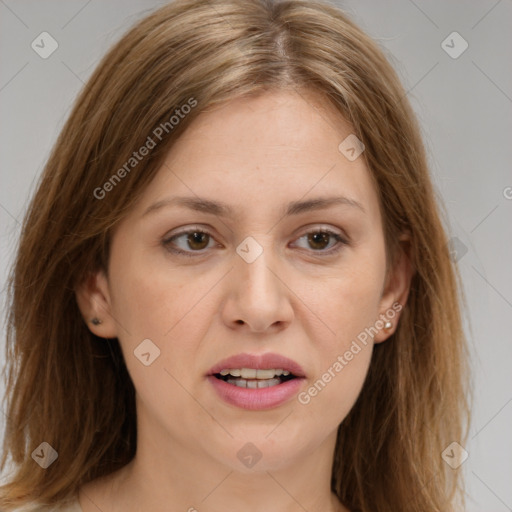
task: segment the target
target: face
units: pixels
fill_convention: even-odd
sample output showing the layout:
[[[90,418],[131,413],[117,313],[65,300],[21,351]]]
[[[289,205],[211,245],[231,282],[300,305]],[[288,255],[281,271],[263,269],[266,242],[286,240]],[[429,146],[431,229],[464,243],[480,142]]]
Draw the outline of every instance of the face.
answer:
[[[396,327],[400,306],[407,299],[407,265],[401,264],[387,277],[382,219],[376,191],[362,156],[351,162],[337,147],[352,131],[350,125],[314,96],[282,91],[233,100],[219,109],[200,115],[171,149],[164,164],[137,204],[113,233],[108,276],[100,272],[78,295],[79,305],[87,317],[99,316],[103,323],[90,327],[98,336],[118,338],[137,394],[138,435],[159,441],[161,451],[173,446],[243,471],[241,450],[250,441],[262,455],[258,469],[278,469],[334,440],[337,429],[355,403],[367,375],[374,343],[385,341]],[[394,325],[389,329],[382,328],[387,319]],[[180,203],[178,197],[191,198]]]

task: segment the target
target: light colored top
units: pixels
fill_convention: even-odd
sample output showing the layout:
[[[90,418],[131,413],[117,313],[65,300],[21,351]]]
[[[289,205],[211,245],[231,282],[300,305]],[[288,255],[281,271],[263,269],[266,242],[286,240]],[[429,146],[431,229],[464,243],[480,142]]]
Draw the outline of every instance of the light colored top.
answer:
[[[16,509],[12,512],[83,512],[78,500],[78,497],[75,497],[72,501],[62,505],[56,505],[51,507],[42,505],[37,503],[31,503]]]

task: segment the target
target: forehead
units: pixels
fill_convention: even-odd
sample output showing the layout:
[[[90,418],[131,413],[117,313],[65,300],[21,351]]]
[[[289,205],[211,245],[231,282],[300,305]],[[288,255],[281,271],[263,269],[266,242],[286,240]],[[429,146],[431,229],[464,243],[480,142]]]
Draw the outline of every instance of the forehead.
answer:
[[[340,143],[353,133],[351,126],[342,116],[315,94],[299,94],[294,91],[265,92],[257,97],[237,98],[209,111],[201,113],[190,125],[170,150],[164,163],[143,196],[137,211],[140,215],[156,203],[168,200],[170,196],[186,196],[218,201],[217,214],[224,212],[241,220],[245,215],[264,214],[270,210],[282,214],[302,201],[334,196],[347,198],[346,205],[357,202],[370,216],[379,217],[378,200],[372,179],[362,156],[350,162],[339,149]]]

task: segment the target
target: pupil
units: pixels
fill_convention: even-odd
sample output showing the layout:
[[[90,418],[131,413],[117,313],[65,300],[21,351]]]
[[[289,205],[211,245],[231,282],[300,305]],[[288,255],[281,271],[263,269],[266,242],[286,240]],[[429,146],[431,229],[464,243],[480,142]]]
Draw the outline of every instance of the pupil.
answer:
[[[321,246],[320,248],[324,248],[328,243],[328,239],[330,235],[327,233],[315,233],[309,235],[309,241],[314,243],[313,244],[313,245],[318,243],[319,241]]]
[[[208,235],[205,233],[198,232],[194,232],[189,235],[188,240],[189,238],[189,243],[191,248],[197,248],[201,249],[205,247],[197,247],[193,245],[198,242],[201,246],[201,239],[202,239]],[[204,239],[202,242],[204,243]]]

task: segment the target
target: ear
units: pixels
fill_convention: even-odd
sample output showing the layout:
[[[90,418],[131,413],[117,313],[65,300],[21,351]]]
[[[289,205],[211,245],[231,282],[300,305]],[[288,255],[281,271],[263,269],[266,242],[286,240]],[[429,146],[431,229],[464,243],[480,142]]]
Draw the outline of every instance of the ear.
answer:
[[[374,343],[379,343],[385,341],[396,331],[400,316],[400,312],[405,306],[409,294],[411,281],[414,274],[414,270],[411,262],[410,245],[410,235],[405,233],[400,236],[399,241],[400,248],[394,267],[389,269],[381,297],[379,308],[380,310],[379,318],[384,326],[387,322],[391,323],[391,327],[379,329],[378,333],[374,336]]]
[[[75,294],[78,306],[89,329],[94,334],[103,338],[117,338],[117,327],[111,309],[111,300],[108,280],[103,270],[99,270],[88,275],[80,284],[75,287]],[[96,324],[91,321],[97,318],[101,323]]]

